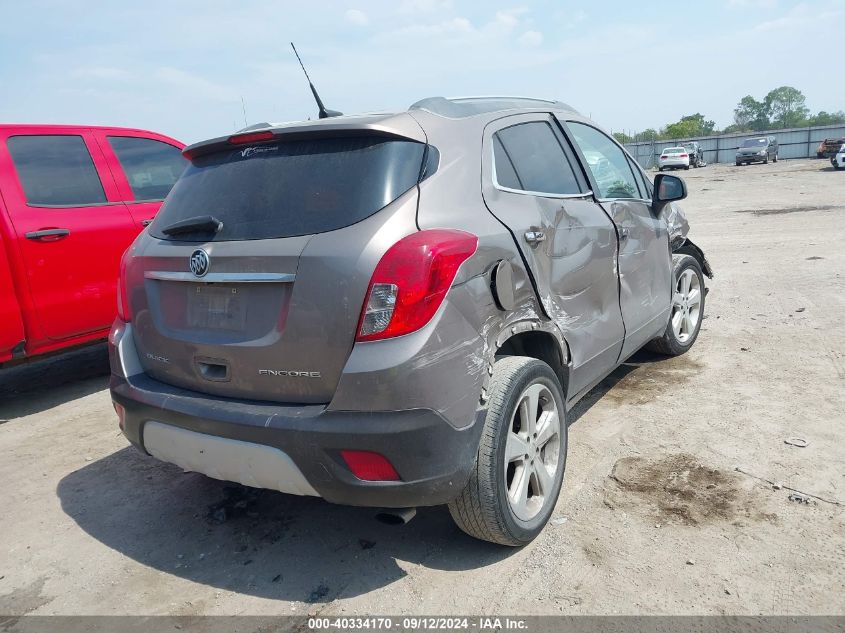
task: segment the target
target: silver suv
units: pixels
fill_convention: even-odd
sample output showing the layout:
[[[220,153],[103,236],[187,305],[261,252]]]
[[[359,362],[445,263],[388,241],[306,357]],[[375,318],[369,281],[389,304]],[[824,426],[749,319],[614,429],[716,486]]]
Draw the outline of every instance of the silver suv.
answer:
[[[127,252],[121,262],[119,316],[111,333],[112,395],[122,431],[135,446],[154,457],[215,478],[344,504],[389,508],[403,518],[416,506],[447,504],[457,525],[472,536],[509,546],[531,542],[549,519],[561,489],[567,449],[567,412],[588,391],[644,344],[670,356],[685,353],[696,340],[703,316],[708,265],[701,250],[685,238],[687,223],[673,202],[687,195],[681,178],[659,174],[654,185],[622,147],[597,126],[563,103],[521,98],[429,98],[400,113],[337,117],[262,128],[194,144],[184,151],[190,163],[154,221]]]

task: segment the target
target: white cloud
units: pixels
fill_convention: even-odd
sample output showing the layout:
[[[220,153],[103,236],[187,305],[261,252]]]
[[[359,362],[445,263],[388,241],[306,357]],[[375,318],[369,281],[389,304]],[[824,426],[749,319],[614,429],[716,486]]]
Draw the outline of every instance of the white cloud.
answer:
[[[753,30],[759,32],[767,32],[781,30],[793,31],[797,29],[803,29],[808,26],[823,28],[829,23],[842,15],[844,11],[833,9],[828,10],[822,9],[817,5],[809,6],[806,2],[797,5],[780,17],[762,22],[756,25]],[[832,4],[828,6],[836,6]]]
[[[234,91],[197,75],[172,67],[160,67],[154,71],[153,75],[155,79],[190,92],[195,95],[214,100],[226,102],[240,102],[240,97]]]
[[[71,71],[71,76],[75,78],[84,79],[89,79],[113,81],[121,81],[128,80],[131,76],[129,72],[121,68],[101,66],[86,66],[79,67]]]
[[[541,32],[533,30],[529,30],[524,33],[518,38],[518,42],[524,46],[535,47],[540,46],[543,42],[543,36]]]
[[[357,26],[365,26],[369,24],[369,19],[366,13],[360,10],[356,9],[348,9],[345,14],[345,19],[350,23]]]
[[[453,4],[451,0],[403,0],[399,7],[399,13],[425,13],[448,10],[452,8]]]

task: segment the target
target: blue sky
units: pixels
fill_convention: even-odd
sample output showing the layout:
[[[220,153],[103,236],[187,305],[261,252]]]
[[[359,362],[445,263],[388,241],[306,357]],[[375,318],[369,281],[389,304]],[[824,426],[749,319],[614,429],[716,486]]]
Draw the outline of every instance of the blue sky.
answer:
[[[701,0],[697,2],[564,1],[462,2],[455,0],[352,0],[348,2],[298,3],[265,0],[106,2],[91,0],[67,2],[0,0],[0,122],[85,123],[149,128],[190,142],[229,132],[243,125],[242,97],[248,122],[299,120],[315,114],[315,106],[287,42],[294,40],[327,106],[347,112],[400,109],[421,98],[434,95],[507,94],[553,97],[569,103],[607,128],[633,130],[659,126],[698,111],[722,126],[729,124],[737,101],[748,93],[760,98],[771,88],[790,84],[802,90],[812,111],[845,109],[845,86],[841,52],[845,30],[845,0]],[[829,49],[839,46],[838,60]]]

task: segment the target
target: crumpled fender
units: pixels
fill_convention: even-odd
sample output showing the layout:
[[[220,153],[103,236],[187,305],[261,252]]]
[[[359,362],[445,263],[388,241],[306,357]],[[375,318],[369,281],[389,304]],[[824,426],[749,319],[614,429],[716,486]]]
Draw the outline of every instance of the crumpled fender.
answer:
[[[687,238],[690,226],[685,214],[678,203],[669,202],[664,209],[665,218],[669,235],[670,246],[673,253],[681,253],[696,257],[704,273],[708,278],[713,279],[714,273],[701,248]]]
[[[689,230],[689,224],[684,212],[678,204],[671,202],[666,205],[664,213],[669,235],[669,241],[673,251],[682,246],[685,240]]]
[[[703,272],[708,278],[713,279],[714,275],[712,268],[707,260],[705,255],[701,248],[686,237],[679,248],[673,248],[673,253],[680,253],[687,254],[697,259],[701,267]]]

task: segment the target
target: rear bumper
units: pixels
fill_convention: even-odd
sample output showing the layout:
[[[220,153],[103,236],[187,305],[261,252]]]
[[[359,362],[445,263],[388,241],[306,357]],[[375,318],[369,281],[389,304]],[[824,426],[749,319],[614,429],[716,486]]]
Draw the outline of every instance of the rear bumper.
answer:
[[[216,398],[166,385],[139,373],[127,378],[112,374],[111,385],[112,400],[124,408],[122,430],[131,443],[144,452],[210,476],[290,493],[316,495],[336,504],[382,507],[426,506],[444,504],[459,495],[474,465],[483,421],[483,410],[472,424],[457,430],[435,411],[424,409],[382,412],[355,412],[329,411],[320,405],[286,406]],[[376,451],[389,459],[403,481],[396,482],[369,482],[356,479],[340,457],[341,449]],[[251,470],[226,465],[234,460],[219,458],[236,453],[255,463]],[[145,445],[145,427],[162,437],[151,452]],[[279,485],[267,485],[266,471],[277,463]],[[162,449],[173,436],[183,448]],[[278,449],[268,456],[266,448]]]

